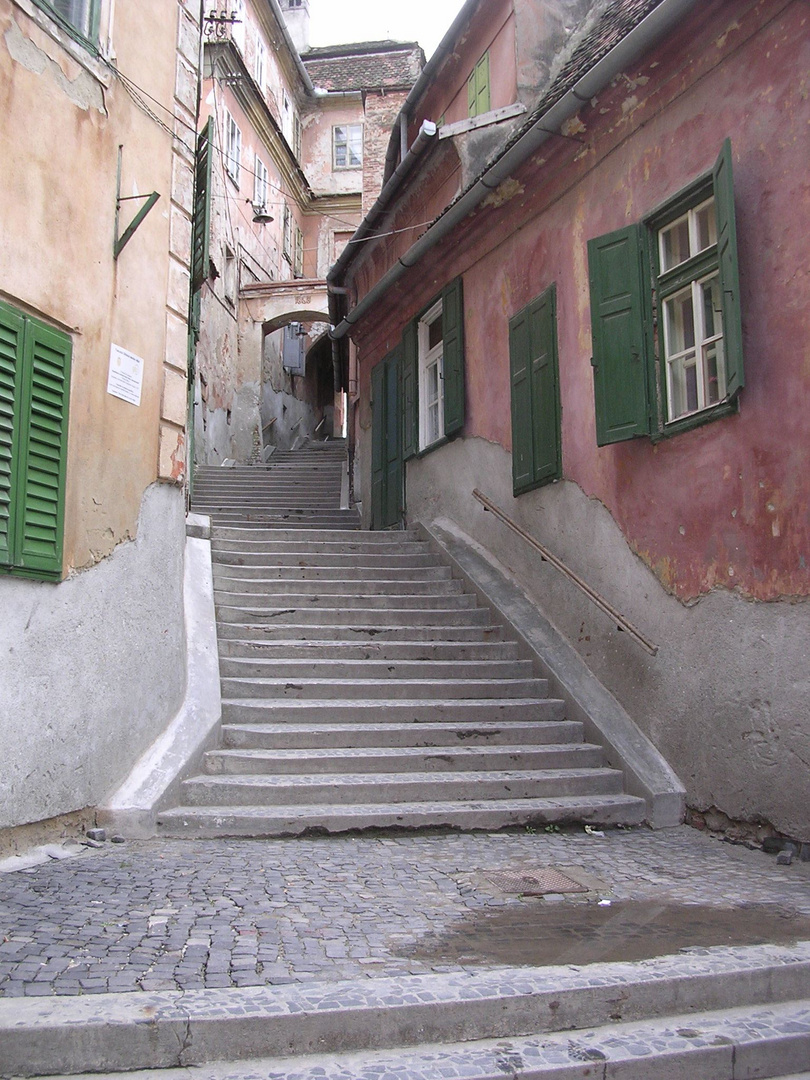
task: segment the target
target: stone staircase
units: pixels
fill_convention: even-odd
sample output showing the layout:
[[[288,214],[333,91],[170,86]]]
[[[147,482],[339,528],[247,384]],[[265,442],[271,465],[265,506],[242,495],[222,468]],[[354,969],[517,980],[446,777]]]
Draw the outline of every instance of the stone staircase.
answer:
[[[584,743],[582,724],[566,719],[564,702],[549,697],[548,687],[475,599],[414,533],[347,531],[353,512],[338,509],[343,448],[308,449],[273,457],[269,467],[205,470],[197,481],[194,509],[213,515],[212,542],[223,702],[222,746],[205,754],[202,772],[184,781],[180,805],[158,815],[158,832],[170,836],[278,836],[390,827],[500,828],[508,825],[557,823],[634,824],[644,819],[645,803],[623,793],[621,772],[605,767],[600,746]],[[346,515],[324,528],[323,515]]]

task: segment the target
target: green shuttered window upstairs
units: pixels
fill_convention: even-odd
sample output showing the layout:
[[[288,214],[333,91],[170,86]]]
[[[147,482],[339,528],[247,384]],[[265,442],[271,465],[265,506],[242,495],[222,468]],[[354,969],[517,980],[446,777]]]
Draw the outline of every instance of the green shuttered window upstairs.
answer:
[[[71,338],[0,302],[0,571],[50,579],[61,578]]]

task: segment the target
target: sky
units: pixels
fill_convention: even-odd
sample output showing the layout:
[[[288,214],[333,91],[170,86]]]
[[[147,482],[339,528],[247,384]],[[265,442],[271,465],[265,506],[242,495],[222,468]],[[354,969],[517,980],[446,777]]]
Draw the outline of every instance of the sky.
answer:
[[[312,46],[391,38],[398,40],[419,41],[428,58],[448,29],[465,0],[310,0],[311,25],[310,30],[310,42]]]

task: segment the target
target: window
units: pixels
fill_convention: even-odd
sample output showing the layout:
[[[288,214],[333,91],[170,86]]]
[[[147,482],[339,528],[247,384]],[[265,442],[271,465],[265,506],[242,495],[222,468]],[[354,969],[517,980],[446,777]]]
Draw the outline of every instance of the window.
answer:
[[[256,43],[255,64],[255,79],[260,89],[264,94],[266,83],[266,67],[267,53],[263,40],[257,39]]]
[[[227,244],[224,249],[224,292],[226,301],[233,307],[236,307],[237,291],[237,265],[234,251]]]
[[[464,355],[462,282],[460,277],[446,287],[439,298],[405,328],[402,345],[403,455],[406,459],[460,432],[464,423]]]
[[[561,477],[561,447],[559,375],[556,328],[556,289],[553,285],[510,320],[509,329],[512,435],[513,491],[517,495]]]
[[[240,184],[242,137],[240,130],[231,114],[226,110],[225,126],[226,130],[225,149],[225,170],[238,188]]]
[[[285,203],[283,209],[282,253],[284,257],[288,262],[292,262],[292,215],[289,206]]]
[[[98,30],[98,0],[36,0],[39,6],[55,17],[58,22],[70,30],[75,31],[82,37],[92,41],[96,41]]]
[[[490,111],[490,81],[489,52],[486,52],[477,63],[468,80],[468,117],[475,117]]]
[[[293,112],[293,152],[296,159],[300,162],[302,155],[302,124],[297,112]]]
[[[211,218],[211,179],[214,150],[212,145],[213,123],[210,118],[198,136],[195,169],[194,206],[192,228],[191,282],[192,290],[198,289],[209,275],[209,245]]]
[[[642,222],[588,242],[593,340],[593,358],[598,445],[604,445],[644,435],[669,435],[733,411],[744,380],[738,270],[730,143],[727,139],[712,172],[679,194]]]
[[[0,301],[0,570],[25,576],[56,580],[61,577],[70,371],[72,344],[68,336]]]
[[[294,233],[294,245],[293,260],[294,276],[297,278],[303,278],[303,258],[304,254],[303,235],[301,229],[295,224]]]
[[[254,210],[264,210],[267,204],[268,184],[269,174],[266,166],[261,159],[257,156],[255,160],[254,191]]]
[[[230,14],[235,18],[231,26],[231,39],[237,45],[243,56],[245,56],[246,29],[244,0],[233,0],[229,6]]]
[[[348,124],[333,127],[333,167],[337,169],[361,167],[363,158],[363,129],[362,124]]]

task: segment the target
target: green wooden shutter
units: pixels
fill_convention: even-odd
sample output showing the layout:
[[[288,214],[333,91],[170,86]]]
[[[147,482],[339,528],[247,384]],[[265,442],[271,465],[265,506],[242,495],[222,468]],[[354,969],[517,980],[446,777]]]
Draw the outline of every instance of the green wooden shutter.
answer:
[[[476,69],[474,69],[468,80],[468,116],[473,118],[476,114],[477,97],[476,88]]]
[[[15,508],[14,493],[16,486],[15,475],[18,467],[19,389],[23,360],[23,342],[25,321],[23,316],[0,301],[0,564],[7,565],[11,562],[12,539],[15,529]]]
[[[25,370],[21,396],[20,455],[18,504],[20,508],[16,526],[17,548],[17,563],[22,568],[39,572],[47,576],[61,575],[64,516],[64,490],[66,465],[71,345],[69,337],[29,318],[26,329]]]
[[[402,426],[402,452],[403,460],[408,460],[418,452],[419,442],[418,409],[419,402],[418,383],[418,339],[417,324],[415,320],[405,327],[402,340],[401,376]]]
[[[512,465],[514,494],[518,494],[531,486],[533,473],[532,420],[530,367],[529,328],[528,313],[525,309],[509,321],[512,439]]]
[[[468,117],[475,117],[490,111],[490,81],[489,52],[487,51],[477,63],[468,80]]]
[[[597,441],[600,446],[649,434],[651,429],[648,378],[648,332],[644,322],[650,288],[644,256],[644,235],[641,226],[633,225],[589,241],[588,245]]]
[[[211,214],[212,163],[215,149],[212,144],[213,126],[210,118],[198,137],[195,170],[195,186],[192,231],[191,282],[192,289],[196,290],[208,276]]]
[[[528,311],[531,378],[533,470],[532,481],[536,485],[561,476],[560,406],[556,328],[556,291],[553,285],[530,304]]]
[[[371,371],[372,401],[372,528],[380,528],[383,516],[385,460],[384,439],[385,415],[385,365],[381,361]]]
[[[443,340],[444,417],[445,436],[449,437],[461,431],[464,425],[465,411],[464,366],[464,321],[462,280],[460,276],[447,286],[442,294]]]
[[[714,191],[717,222],[718,249],[725,358],[727,396],[732,397],[744,384],[741,310],[731,151],[730,140],[726,139],[713,170]]]

